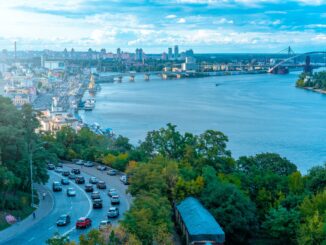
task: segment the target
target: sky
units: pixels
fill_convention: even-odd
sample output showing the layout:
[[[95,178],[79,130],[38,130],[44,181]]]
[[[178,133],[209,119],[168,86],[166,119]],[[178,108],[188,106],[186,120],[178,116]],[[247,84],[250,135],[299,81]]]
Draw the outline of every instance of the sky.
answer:
[[[119,47],[125,51],[133,52],[137,48],[143,48],[145,53],[161,53],[171,46],[179,45],[180,51],[191,48],[197,53],[244,53],[248,52],[267,53],[277,53],[290,45],[295,52],[316,51],[326,51],[326,0],[206,0],[45,0],[0,0],[0,49],[12,50],[14,41],[17,41],[17,50],[59,50],[75,48],[75,50],[86,50],[90,48],[97,50],[104,48],[108,51],[115,51]]]

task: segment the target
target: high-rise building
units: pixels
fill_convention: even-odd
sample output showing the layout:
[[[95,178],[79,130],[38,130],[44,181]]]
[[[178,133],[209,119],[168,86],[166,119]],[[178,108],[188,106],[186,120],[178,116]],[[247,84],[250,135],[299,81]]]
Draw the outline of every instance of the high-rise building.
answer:
[[[144,60],[143,59],[143,52],[142,48],[140,48],[138,49],[137,47],[135,55],[135,60],[140,61]]]
[[[121,58],[121,49],[119,48],[117,48],[117,58]]]
[[[179,49],[178,45],[175,45],[174,48],[174,59],[178,59],[179,55]]]
[[[168,59],[171,60],[173,59],[172,49],[170,46],[168,49]]]
[[[162,55],[161,59],[162,57],[162,60],[167,60],[167,56],[166,52],[163,52]]]

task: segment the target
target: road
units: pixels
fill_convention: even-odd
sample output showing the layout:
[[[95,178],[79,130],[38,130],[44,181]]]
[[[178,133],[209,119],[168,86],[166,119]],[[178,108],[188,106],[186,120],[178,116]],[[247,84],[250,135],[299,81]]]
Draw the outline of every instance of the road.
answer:
[[[117,224],[122,217],[124,212],[130,208],[131,196],[126,194],[127,187],[121,183],[118,176],[107,176],[106,171],[102,172],[98,171],[94,166],[90,168],[77,166],[72,164],[65,164],[64,169],[78,168],[82,171],[81,175],[85,177],[86,183],[88,183],[90,177],[94,176],[106,182],[107,186],[106,190],[99,190],[103,201],[103,209],[92,209],[92,202],[89,193],[84,192],[84,185],[78,185],[72,180],[68,186],[63,186],[62,192],[51,192],[54,198],[54,206],[50,214],[45,217],[39,222],[34,225],[5,243],[5,244],[18,245],[22,245],[26,244],[33,245],[45,244],[45,241],[57,232],[62,235],[68,235],[70,239],[77,241],[80,235],[87,232],[89,229],[75,230],[75,224],[76,220],[81,217],[87,216],[92,219],[92,228],[98,228],[100,221],[107,219],[107,212],[110,206],[111,206],[109,196],[107,195],[107,189],[112,188],[115,188],[119,194],[120,198],[120,206],[119,204],[120,216],[116,219],[111,219],[112,224]],[[56,221],[59,216],[66,213],[70,214],[71,218],[71,222],[68,226],[62,227],[56,227]],[[49,173],[50,177],[49,181],[45,186],[51,190],[53,181],[61,181],[62,175],[51,171]],[[73,187],[76,191],[76,197],[67,197],[66,190],[69,187]],[[97,190],[96,186],[94,184],[94,190]]]

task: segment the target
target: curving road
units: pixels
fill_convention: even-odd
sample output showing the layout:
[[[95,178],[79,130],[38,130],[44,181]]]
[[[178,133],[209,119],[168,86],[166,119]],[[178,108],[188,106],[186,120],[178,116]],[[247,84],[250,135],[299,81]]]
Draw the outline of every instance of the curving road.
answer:
[[[121,183],[118,176],[107,176],[106,171],[102,172],[98,171],[94,166],[90,168],[78,166],[71,164],[65,164],[64,169],[79,168],[81,171],[81,175],[85,177],[86,183],[88,183],[90,177],[94,176],[106,182],[107,186],[106,190],[99,190],[103,201],[103,209],[92,209],[92,202],[89,193],[84,192],[84,184],[78,185],[72,180],[68,186],[63,186],[62,192],[50,192],[52,196],[53,194],[54,204],[52,211],[39,222],[34,225],[23,232],[18,234],[3,244],[22,245],[26,244],[33,245],[45,244],[45,241],[57,232],[62,235],[68,234],[70,240],[78,241],[80,235],[87,232],[89,229],[75,230],[75,224],[76,220],[81,217],[86,216],[90,217],[92,221],[92,227],[97,228],[100,222],[107,219],[107,212],[111,204],[107,191],[110,188],[115,188],[119,194],[120,198],[120,206],[119,204],[120,216],[116,219],[111,219],[111,223],[115,224],[122,218],[125,211],[129,209],[131,200],[131,196],[126,194],[127,187]],[[56,227],[56,221],[60,215],[66,213],[70,214],[71,218],[71,222],[68,226],[62,227]],[[50,177],[49,181],[45,186],[52,191],[52,181],[61,181],[62,175],[51,171],[49,173]],[[73,187],[76,191],[76,197],[67,197],[66,190],[69,187]],[[94,185],[94,190],[97,190],[96,186]]]

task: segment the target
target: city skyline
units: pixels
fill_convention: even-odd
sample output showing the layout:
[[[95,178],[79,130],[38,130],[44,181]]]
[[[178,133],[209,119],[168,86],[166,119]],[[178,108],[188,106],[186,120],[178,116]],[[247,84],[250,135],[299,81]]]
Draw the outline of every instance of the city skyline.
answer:
[[[21,0],[14,3],[0,3],[0,19],[5,25],[0,26],[0,48],[12,50],[14,41],[18,42],[18,50],[41,50],[45,49],[58,50],[68,49],[85,50],[89,48],[97,50],[105,48],[109,51],[114,51],[119,47],[128,52],[134,52],[136,48],[141,48],[148,53],[160,53],[178,44],[181,50],[192,48],[198,53],[249,52],[276,52],[290,45],[297,52],[302,52],[316,50],[324,50],[326,42],[326,9],[325,0],[296,0],[283,2],[278,0],[267,1],[235,0],[168,0],[163,3],[155,0],[149,1],[120,1],[116,0],[108,2],[101,0],[70,0],[63,2],[56,0],[45,3],[38,0],[27,1]]]

